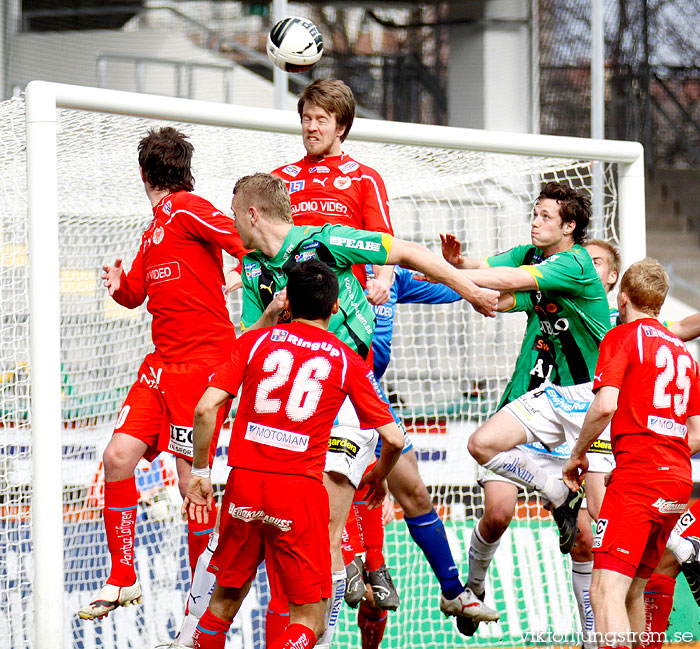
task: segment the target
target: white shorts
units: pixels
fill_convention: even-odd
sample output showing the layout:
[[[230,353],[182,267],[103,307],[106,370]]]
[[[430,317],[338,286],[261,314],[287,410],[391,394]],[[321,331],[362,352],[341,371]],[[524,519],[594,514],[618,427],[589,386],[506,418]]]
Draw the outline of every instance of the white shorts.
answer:
[[[528,443],[538,441],[551,450],[566,442],[572,449],[578,438],[587,411],[594,397],[592,390],[592,382],[571,386],[557,386],[548,382],[503,407],[524,426]],[[609,427],[603,434],[609,439]]]
[[[350,401],[347,397],[339,412],[330,436],[324,471],[338,473],[346,476],[353,486],[357,488],[368,466],[376,460],[374,452],[378,438],[378,434],[375,429],[360,429],[358,418]]]
[[[588,472],[605,473],[610,473],[616,466],[611,446],[610,433],[610,427],[608,426],[590,448],[586,455],[589,462]]]
[[[540,443],[536,442],[532,444],[520,445],[517,447],[528,453],[531,458],[535,461],[537,465],[548,473],[561,477],[562,468],[571,451],[566,443],[549,452]],[[505,477],[495,473],[479,465],[477,467],[477,482],[482,486],[487,482],[501,482],[510,483],[522,488],[522,486]]]
[[[570,455],[570,449],[567,443],[564,443],[554,449],[550,452],[540,442],[535,442],[531,444],[521,445],[517,446],[527,453],[539,467],[557,478],[562,479],[562,469],[566,461]],[[521,489],[524,487],[507,478],[499,475],[481,466],[477,466],[477,482],[483,487],[486,482],[504,482],[512,484]],[[580,508],[587,509],[587,503],[585,497]]]

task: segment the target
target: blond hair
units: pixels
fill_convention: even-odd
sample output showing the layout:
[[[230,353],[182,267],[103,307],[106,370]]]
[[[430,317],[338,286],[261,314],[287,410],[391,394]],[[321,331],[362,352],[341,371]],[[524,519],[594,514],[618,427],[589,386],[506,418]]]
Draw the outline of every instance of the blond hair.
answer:
[[[663,304],[669,288],[669,278],[664,268],[657,260],[648,257],[631,265],[622,277],[620,291],[626,294],[634,308],[646,314],[657,317]]]
[[[289,193],[282,179],[276,176],[265,173],[256,173],[239,178],[234,187],[233,193],[238,199],[238,203],[246,208],[252,205],[256,207],[260,213],[271,220],[293,223]]]
[[[621,259],[618,249],[612,244],[606,240],[600,239],[588,239],[584,241],[583,246],[587,248],[590,245],[595,245],[605,250],[607,254],[609,270],[615,272],[618,277],[620,275]]]

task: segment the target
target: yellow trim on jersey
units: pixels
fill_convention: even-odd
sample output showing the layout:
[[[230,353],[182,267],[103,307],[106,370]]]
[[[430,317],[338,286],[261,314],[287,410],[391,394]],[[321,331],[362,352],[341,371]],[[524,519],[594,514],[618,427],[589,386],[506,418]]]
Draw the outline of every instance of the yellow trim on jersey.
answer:
[[[387,259],[393,242],[393,236],[389,234],[382,233],[381,238],[381,243],[382,247],[386,250]]]
[[[249,328],[245,326],[241,320],[240,325],[241,333],[245,332],[245,331]]]
[[[538,277],[543,277],[542,273],[538,270],[536,266],[530,265],[523,265],[519,267],[527,272],[532,276],[535,281],[536,287],[539,291]]]
[[[515,292],[513,292],[509,293],[513,296],[513,305],[507,309],[505,309],[501,312],[505,313],[510,311],[516,307],[517,305],[517,298]]]

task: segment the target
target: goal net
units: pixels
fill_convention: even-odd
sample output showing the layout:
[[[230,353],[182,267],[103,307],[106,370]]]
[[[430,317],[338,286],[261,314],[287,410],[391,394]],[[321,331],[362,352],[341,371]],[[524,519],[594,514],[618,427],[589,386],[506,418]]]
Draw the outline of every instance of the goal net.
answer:
[[[117,610],[100,622],[83,622],[76,612],[108,576],[109,560],[101,517],[104,482],[101,459],[123,399],[145,354],[151,349],[150,317],[145,308],[126,310],[110,300],[98,277],[102,265],[121,257],[128,268],[152,214],[138,172],[136,145],[150,128],[169,123],[186,133],[194,145],[195,191],[228,213],[233,185],[238,177],[300,159],[304,153],[300,136],[286,127],[277,132],[238,125],[216,126],[198,123],[197,102],[186,102],[196,113],[173,122],[85,110],[57,109],[59,265],[32,281],[58,280],[60,291],[61,420],[54,429],[60,434],[63,523],[53,542],[63,534],[65,648],[148,647],[173,636],[181,619],[189,583],[185,534],[173,462],[165,456],[136,468],[140,498],[134,562],[144,591],[143,606]],[[466,445],[468,434],[493,411],[512,370],[523,332],[524,316],[510,313],[486,320],[462,302],[449,305],[403,305],[398,307],[391,364],[383,382],[413,438],[422,474],[444,523],[455,558],[465,578],[470,534],[482,510],[482,495]],[[556,179],[591,189],[596,175],[596,235],[618,242],[618,165],[574,156],[504,154],[407,142],[390,144],[351,138],[343,147],[350,155],[377,169],[386,182],[395,234],[439,251],[439,232],[452,232],[465,243],[468,256],[481,257],[528,241],[532,204],[543,182]],[[0,298],[2,305],[0,408],[3,431],[0,447],[0,645],[18,649],[33,646],[33,628],[44,622],[34,613],[33,556],[41,544],[31,536],[31,506],[33,490],[30,384],[29,282],[25,121],[25,104],[22,98],[0,104],[0,141],[3,147],[0,201]],[[579,629],[567,558],[560,555],[555,527],[534,497],[522,493],[516,517],[497,554],[487,582],[488,601],[501,612],[501,623],[481,626],[471,644],[514,646],[528,644],[526,633],[547,629],[566,635]],[[399,510],[396,521],[387,525],[386,556],[403,602],[397,612],[390,614],[384,647],[446,647],[457,641],[455,626],[438,614],[439,587],[424,557],[411,541]],[[231,632],[228,646],[250,649],[264,647],[264,616],[268,590],[262,570]],[[336,638],[338,647],[360,647],[354,612],[346,609]],[[213,475],[220,489],[226,478],[228,426],[222,435]],[[377,140],[384,125],[364,123],[355,128]],[[233,322],[239,323],[240,295],[229,301]],[[34,321],[33,336],[42,336],[42,321]]]

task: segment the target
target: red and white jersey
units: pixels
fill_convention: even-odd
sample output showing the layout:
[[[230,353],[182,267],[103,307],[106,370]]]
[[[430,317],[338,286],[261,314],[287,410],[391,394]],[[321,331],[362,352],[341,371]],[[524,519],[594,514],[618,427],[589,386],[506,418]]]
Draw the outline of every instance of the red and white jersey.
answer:
[[[388,198],[383,180],[376,171],[354,160],[344,153],[340,155],[322,158],[307,156],[298,162],[275,169],[272,173],[283,179],[290,194],[292,214],[295,225],[321,226],[329,223],[345,225],[358,229],[394,234],[389,215]],[[362,285],[366,286],[367,277],[364,265],[357,265],[353,272]]]
[[[345,225],[358,229],[393,234],[389,213],[388,198],[383,180],[375,170],[360,163],[344,154],[322,158],[307,156],[298,162],[275,169],[272,173],[282,178],[288,188],[291,200],[292,214],[295,225],[307,225],[320,226],[328,223]]]
[[[239,407],[233,424],[228,462],[229,466],[273,473],[303,475],[321,480],[330,433],[339,409],[348,395],[355,408],[362,429],[371,429],[394,421],[388,406],[379,398],[369,378],[371,371],[361,357],[331,333],[307,323],[293,323],[246,332],[235,342],[231,357],[215,374],[209,385],[235,395],[241,387]]]
[[[133,309],[148,299],[147,307],[152,316],[152,337],[157,355],[166,362],[204,361],[216,364],[224,361],[230,350],[235,334],[225,303],[225,283],[222,265],[222,249],[240,259],[245,252],[233,221],[206,200],[187,191],[180,191],[166,196],[153,208],[154,218],[143,234],[141,245],[128,273],[122,273],[120,288],[112,296],[119,304]]]
[[[612,328],[602,340],[593,386],[594,392],[605,385],[619,388],[618,406],[611,424],[611,440],[618,473],[649,482],[691,481],[691,474],[686,422],[688,416],[700,414],[700,391],[698,366],[682,341],[672,334],[656,319],[644,318]]]

